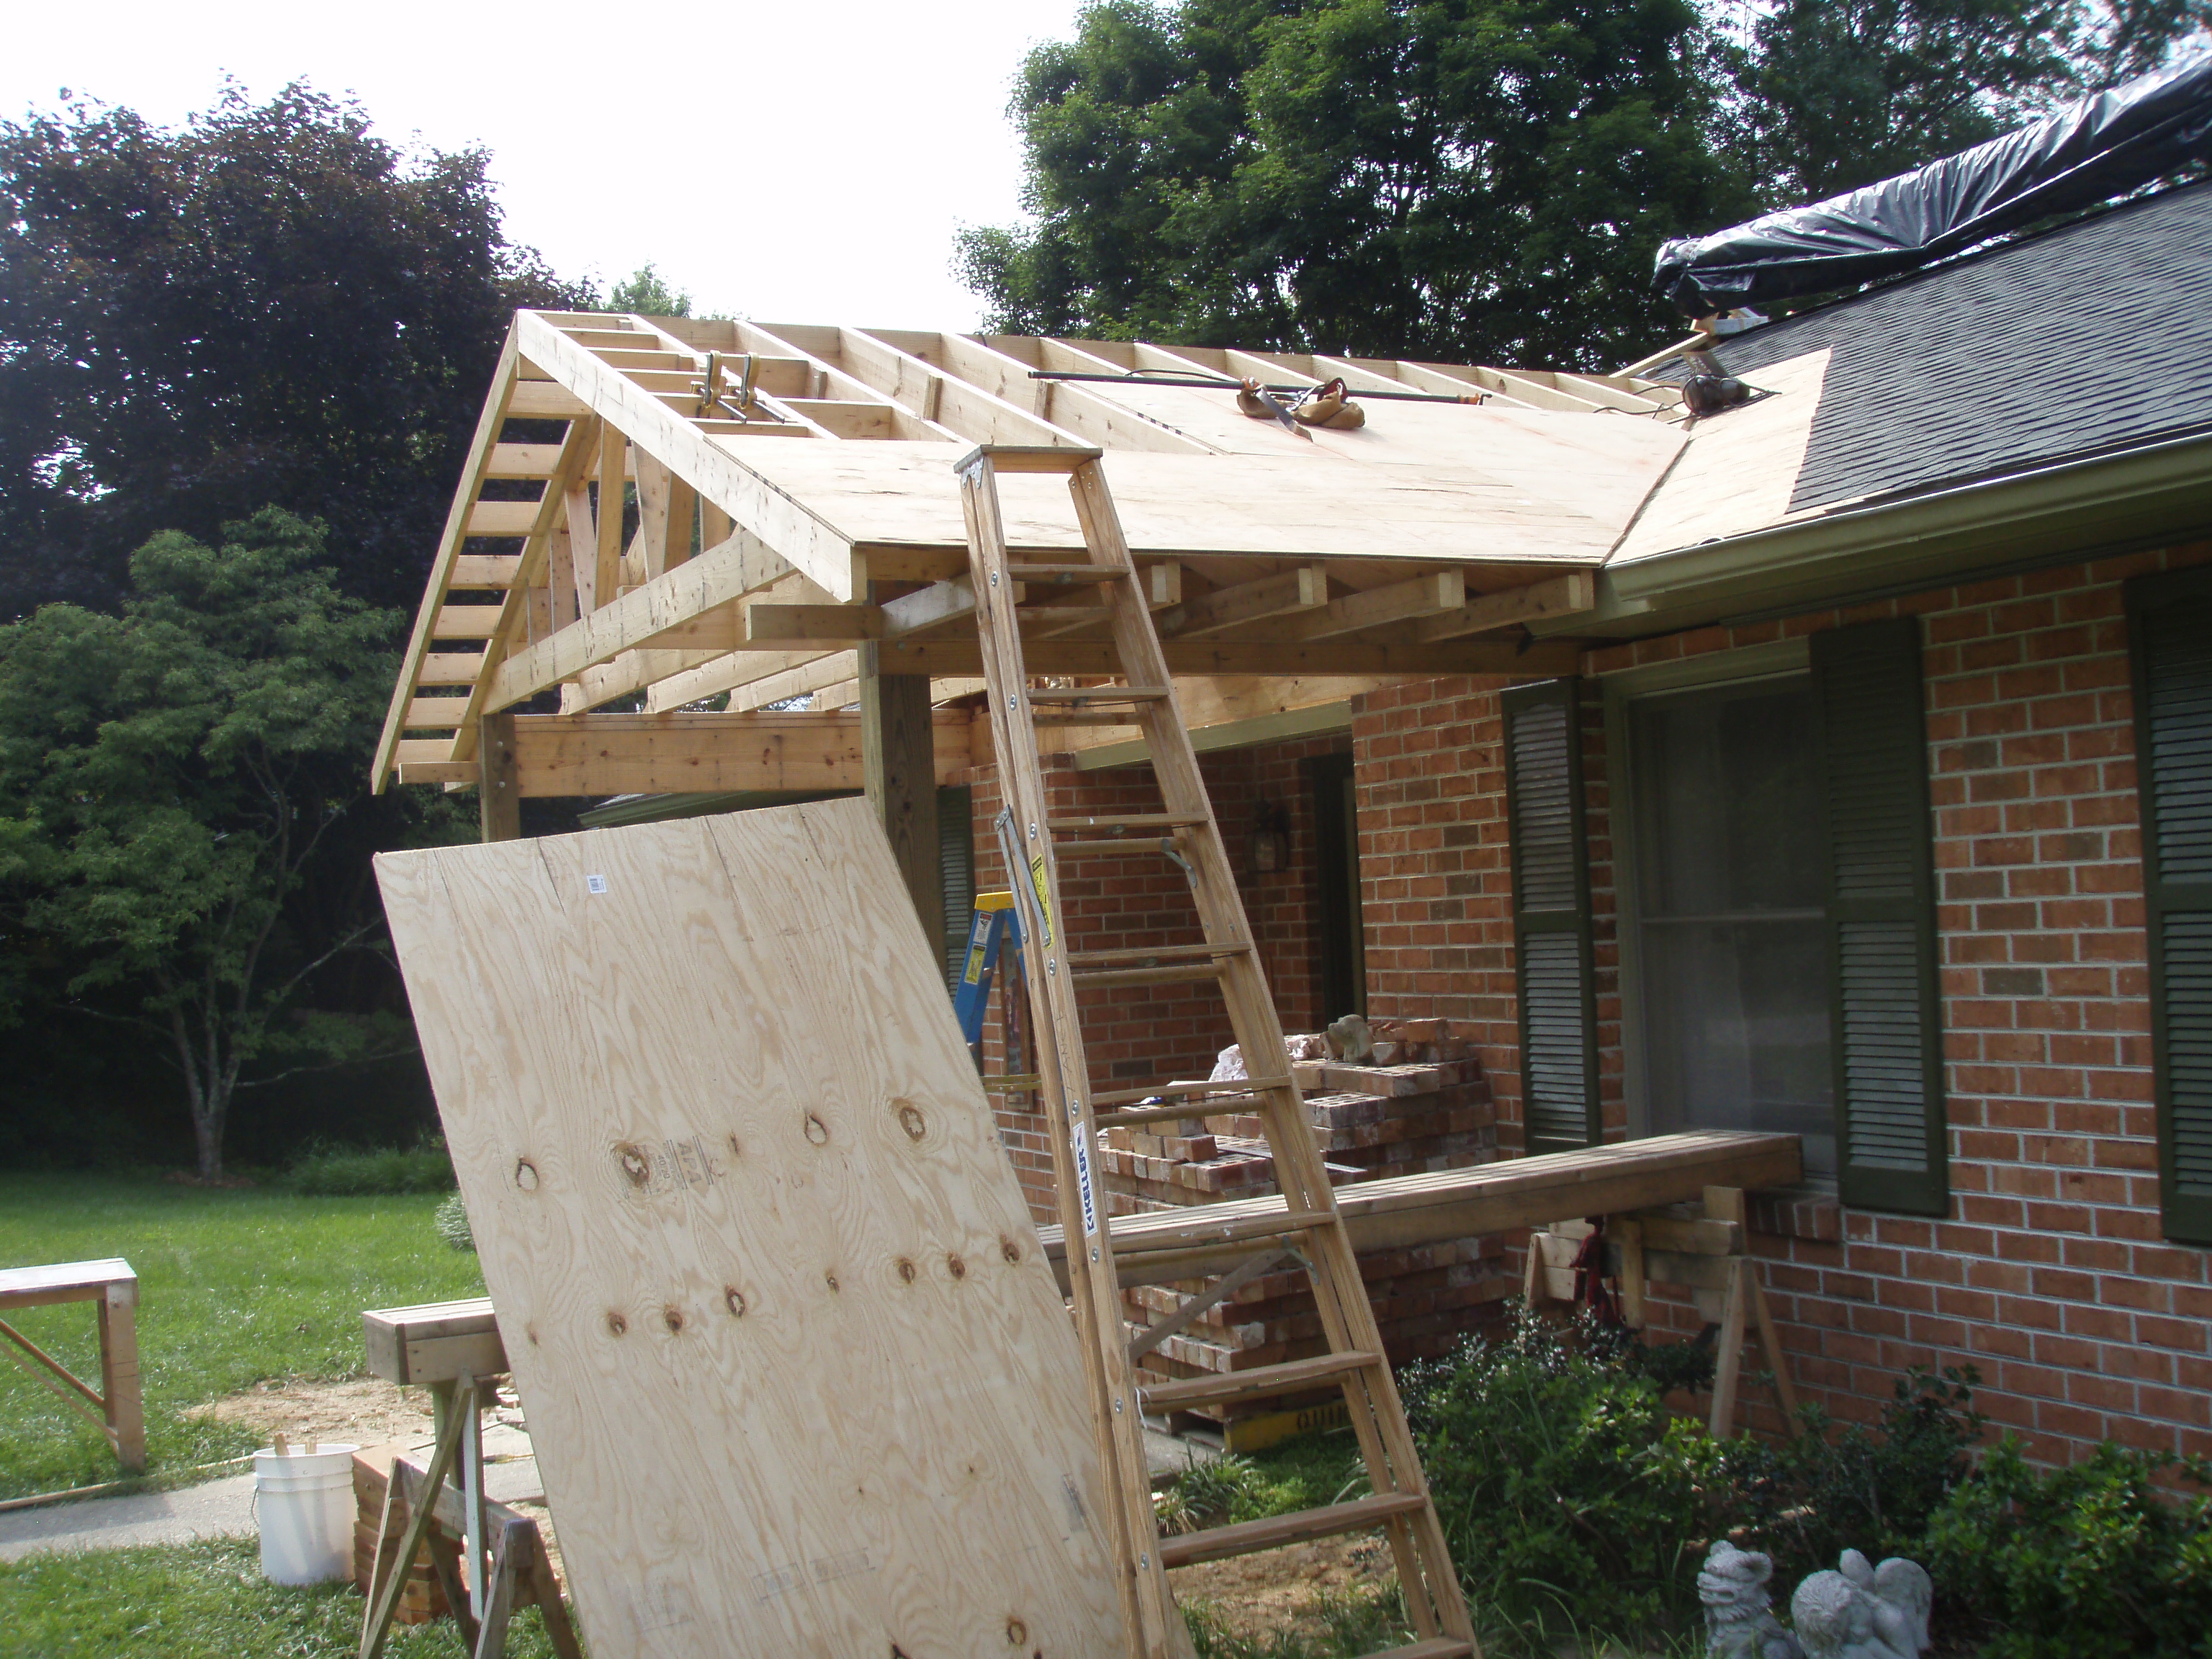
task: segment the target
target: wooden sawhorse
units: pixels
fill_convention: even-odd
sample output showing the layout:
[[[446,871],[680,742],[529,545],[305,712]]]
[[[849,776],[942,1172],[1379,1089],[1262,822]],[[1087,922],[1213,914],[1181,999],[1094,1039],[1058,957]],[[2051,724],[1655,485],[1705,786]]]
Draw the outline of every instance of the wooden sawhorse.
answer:
[[[378,1530],[380,1556],[397,1511],[409,1517],[387,1575],[368,1586],[358,1659],[378,1659],[411,1565],[425,1547],[473,1659],[503,1659],[507,1620],[520,1606],[539,1606],[550,1644],[561,1659],[583,1658],[536,1523],[487,1498],[483,1493],[481,1408],[489,1400],[492,1381],[508,1369],[488,1300],[474,1300],[363,1312],[364,1341],[370,1370],[396,1383],[424,1385],[432,1391],[436,1437],[427,1469],[396,1459],[386,1490],[385,1513]],[[457,1569],[467,1562],[465,1588]]]
[[[51,1374],[40,1377],[70,1405],[83,1412],[103,1431],[125,1471],[143,1474],[146,1464],[143,1412],[135,1322],[138,1280],[126,1260],[116,1258],[0,1270],[0,1310],[88,1301],[96,1306],[101,1367],[101,1386],[97,1392],[2,1319],[0,1334],[12,1343],[19,1358]]]
[[[1651,1282],[1689,1287],[1700,1316],[1719,1328],[1709,1431],[1718,1439],[1732,1430],[1747,1331],[1754,1328],[1775,1383],[1776,1396],[1793,1439],[1803,1431],[1786,1358],[1778,1343],[1755,1260],[1747,1251],[1743,1191],[1736,1188],[1707,1187],[1702,1205],[1682,1204],[1604,1217],[1605,1274],[1618,1280],[1623,1323],[1634,1331],[1644,1329],[1647,1287]],[[1595,1228],[1586,1220],[1556,1223],[1530,1237],[1524,1289],[1528,1305],[1574,1300],[1574,1262]]]

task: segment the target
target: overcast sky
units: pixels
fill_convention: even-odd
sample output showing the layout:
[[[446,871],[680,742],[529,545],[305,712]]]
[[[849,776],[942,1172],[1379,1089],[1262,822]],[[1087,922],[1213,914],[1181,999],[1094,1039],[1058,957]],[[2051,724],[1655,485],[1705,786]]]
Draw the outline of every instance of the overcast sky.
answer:
[[[510,238],[538,247],[562,276],[592,275],[604,288],[649,258],[702,309],[738,312],[758,320],[936,328],[973,326],[977,303],[951,273],[951,238],[958,224],[1006,222],[1018,213],[1019,150],[1005,112],[1019,60],[1035,41],[1069,37],[1078,0],[804,0],[794,5],[683,0],[585,7],[557,0],[498,7],[477,0],[387,0],[373,6],[82,0],[15,10],[0,64],[0,117],[58,109],[65,87],[171,125],[213,102],[226,72],[260,99],[296,77],[327,93],[356,94],[387,141],[489,149]]]

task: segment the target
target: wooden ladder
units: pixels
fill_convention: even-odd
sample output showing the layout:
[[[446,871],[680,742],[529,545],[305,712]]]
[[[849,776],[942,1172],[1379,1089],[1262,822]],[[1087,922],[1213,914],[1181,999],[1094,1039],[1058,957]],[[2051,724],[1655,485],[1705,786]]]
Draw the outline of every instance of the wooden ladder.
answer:
[[[1455,1659],[1480,1652],[1348,1237],[1285,1055],[1283,1035],[1146,599],[1096,450],[984,446],[957,463],[1004,811],[997,825],[1011,884],[1021,897],[1036,1063],[1047,1112],[1071,1287],[1109,1501],[1131,1655],[1158,1659],[1188,1650],[1164,1577],[1166,1568],[1379,1527],[1387,1534],[1418,1640],[1389,1659]],[[1153,1343],[1126,1333],[1113,1237],[1094,1187],[1091,1162],[1099,1129],[1179,1120],[1218,1112],[1255,1113],[1263,1126],[1287,1211],[1256,1222],[1229,1223],[1191,1256],[1189,1279],[1246,1278],[1288,1255],[1307,1268],[1329,1351],[1320,1356],[1139,1389],[1133,1360]],[[1140,1413],[1331,1386],[1340,1388],[1371,1485],[1371,1495],[1298,1513],[1161,1539],[1152,1504]],[[1182,981],[1216,984],[1251,1077],[1237,1083],[1179,1083],[1094,1093],[1079,1024],[1079,994],[1086,989]],[[1057,872],[1060,857],[1138,850],[1154,845],[1187,874],[1202,944],[1090,952],[1069,950]],[[1165,811],[1118,818],[1054,817],[1047,810],[1036,729],[1066,725],[1135,726],[1143,732]],[[1119,684],[1043,690],[1029,684],[1015,584],[1093,589],[1120,665]],[[1016,562],[1009,554],[995,476],[1018,472],[1066,475],[1088,554],[1082,562]],[[1167,1322],[1178,1326],[1220,1298],[1220,1282]]]

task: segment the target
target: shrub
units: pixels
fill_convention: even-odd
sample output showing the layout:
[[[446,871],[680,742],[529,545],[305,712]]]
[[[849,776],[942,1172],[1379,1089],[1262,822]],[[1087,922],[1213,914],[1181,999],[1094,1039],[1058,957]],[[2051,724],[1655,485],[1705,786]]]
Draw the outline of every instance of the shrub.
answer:
[[[414,1147],[366,1150],[321,1147],[310,1150],[288,1172],[286,1183],[302,1194],[320,1196],[397,1195],[452,1192],[456,1185],[449,1155],[441,1138],[428,1137]]]
[[[1432,1492],[1463,1579],[1495,1615],[1514,1624],[1565,1631],[1601,1608],[1612,1623],[1640,1634],[1685,1630],[1699,1614],[1693,1577],[1704,1547],[1706,1487],[1722,1468],[1717,1446],[1695,1425],[1671,1419],[1651,1378],[1571,1346],[1538,1321],[1522,1317],[1504,1342],[1469,1341],[1449,1360],[1407,1367],[1404,1391]]]
[[[2107,1442],[2071,1468],[2039,1471],[2025,1462],[2017,1442],[2008,1435],[1936,1512],[1928,1532],[1926,1562],[1943,1593],[1960,1599],[1994,1631],[1981,1650],[1990,1659],[2063,1659],[2093,1652],[2159,1656],[2212,1656],[2212,1461],[2132,1451]],[[2185,1491],[2160,1491],[2160,1477],[2170,1475]]]
[[[1715,1499],[1712,1536],[1726,1532],[1741,1545],[1767,1552],[1775,1560],[1777,1583],[1792,1583],[1809,1572],[1833,1566],[1841,1550],[1856,1547],[1876,1560],[1889,1553],[1919,1557],[1929,1521],[1970,1470],[1970,1453],[1981,1441],[1987,1419],[1972,1407],[1972,1391],[1980,1378],[1972,1365],[1936,1372],[1917,1366],[1898,1381],[1876,1433],[1854,1425],[1837,1431],[1816,1407],[1802,1409],[1808,1432],[1777,1445],[1740,1436],[1723,1452],[1723,1479]]]
[[[457,1192],[441,1201],[434,1215],[433,1226],[445,1243],[458,1251],[473,1253],[477,1249],[464,1202]]]

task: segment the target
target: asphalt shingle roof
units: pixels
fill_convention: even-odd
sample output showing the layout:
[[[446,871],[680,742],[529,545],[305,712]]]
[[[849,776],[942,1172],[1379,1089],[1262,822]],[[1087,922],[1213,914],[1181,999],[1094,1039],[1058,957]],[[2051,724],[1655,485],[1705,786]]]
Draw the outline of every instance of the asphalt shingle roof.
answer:
[[[1833,354],[1790,509],[1797,511],[1861,496],[1910,493],[2212,425],[2212,181],[2176,189],[1723,341],[1717,353],[1729,371],[1757,385],[1759,368],[1826,347]]]

